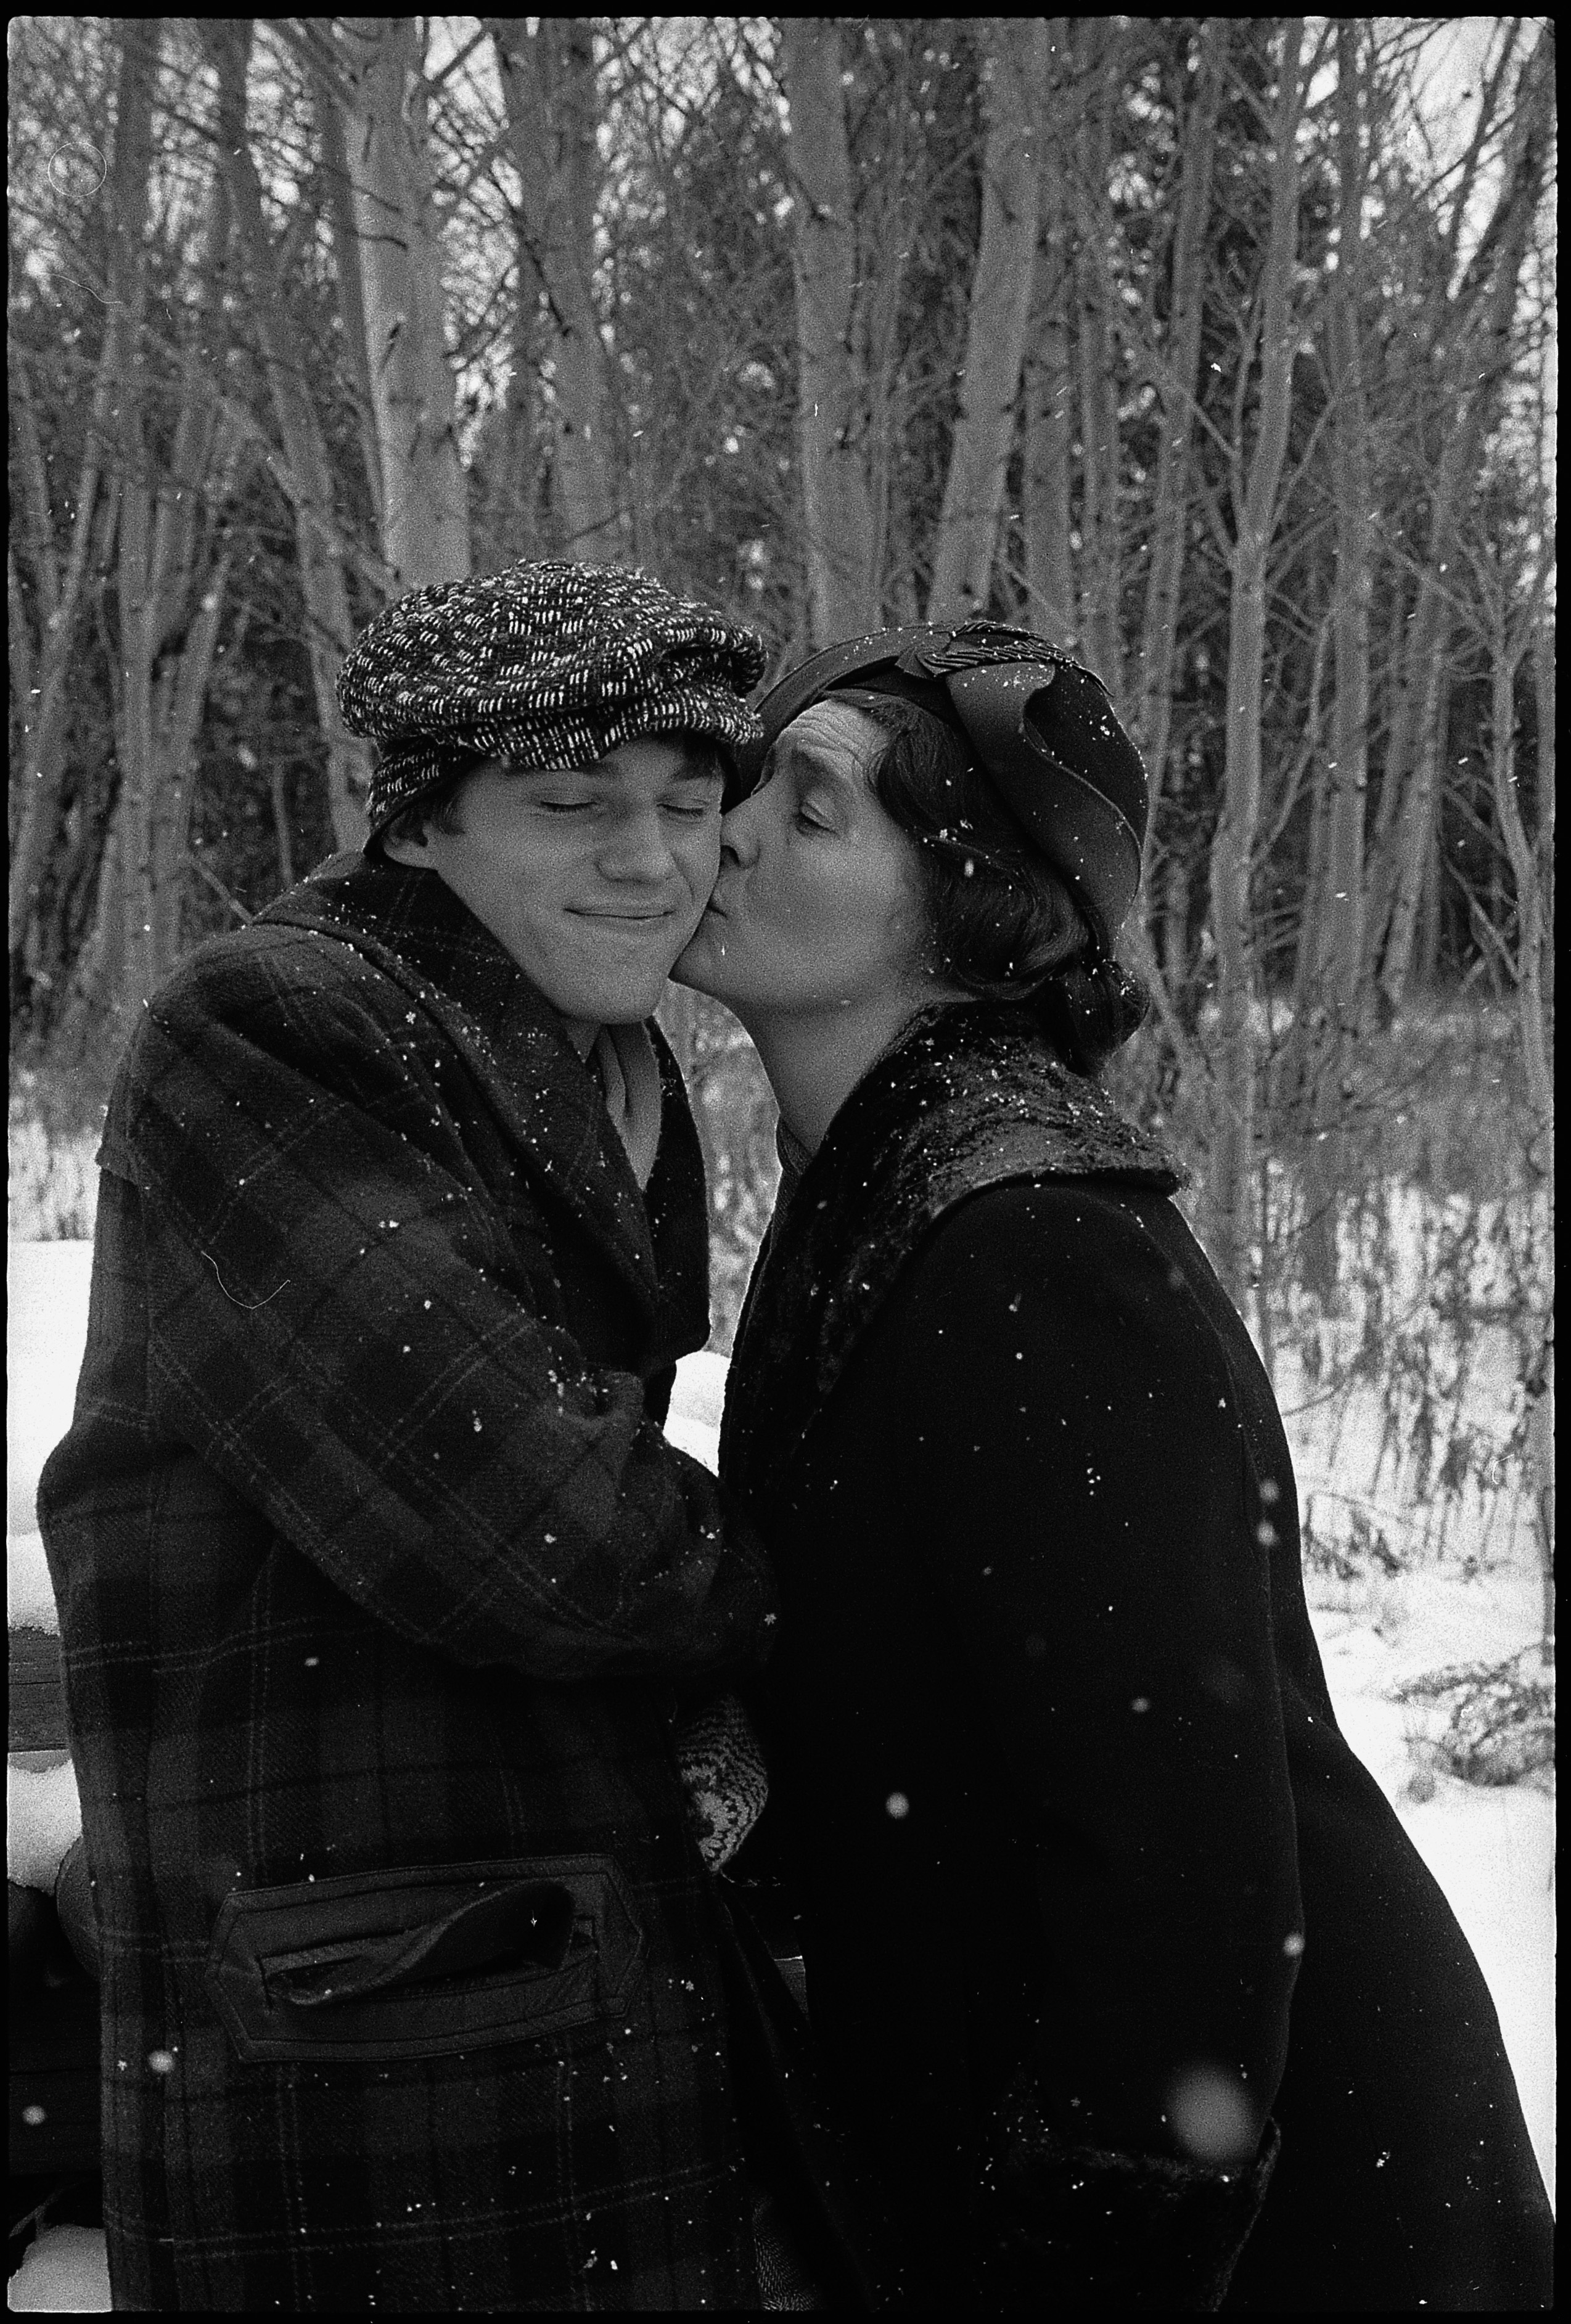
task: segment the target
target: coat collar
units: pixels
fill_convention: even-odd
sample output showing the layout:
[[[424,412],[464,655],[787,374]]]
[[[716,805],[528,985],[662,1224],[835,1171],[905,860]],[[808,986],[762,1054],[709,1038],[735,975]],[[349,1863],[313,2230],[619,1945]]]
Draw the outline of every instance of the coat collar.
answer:
[[[298,927],[352,947],[396,984],[467,1058],[478,1087],[524,1161],[601,1244],[648,1311],[658,1307],[660,1287],[648,1207],[607,1110],[600,1083],[568,1038],[563,1020],[494,936],[436,874],[356,853],[333,856],[258,916],[259,923]],[[680,1075],[657,1027],[650,1028],[661,1067],[667,1145],[688,1124]]]
[[[735,1489],[752,1495],[778,1482],[904,1268],[947,1211],[973,1194],[997,1185],[1095,1176],[1173,1193],[1183,1178],[1160,1143],[1124,1117],[1099,1084],[1069,1070],[1048,1048],[1026,1010],[987,1001],[925,1010],[869,1071],[834,1119],[824,1142],[793,1186],[788,1179],[748,1290],[731,1365],[722,1448],[723,1472]]]

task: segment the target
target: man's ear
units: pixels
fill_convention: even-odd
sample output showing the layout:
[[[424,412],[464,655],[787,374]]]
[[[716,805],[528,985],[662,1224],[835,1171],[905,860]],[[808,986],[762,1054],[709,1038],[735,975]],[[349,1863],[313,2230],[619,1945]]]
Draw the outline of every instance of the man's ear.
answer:
[[[384,855],[407,866],[417,868],[431,868],[428,835],[423,825],[419,825],[411,832],[387,833],[383,836],[382,846]]]

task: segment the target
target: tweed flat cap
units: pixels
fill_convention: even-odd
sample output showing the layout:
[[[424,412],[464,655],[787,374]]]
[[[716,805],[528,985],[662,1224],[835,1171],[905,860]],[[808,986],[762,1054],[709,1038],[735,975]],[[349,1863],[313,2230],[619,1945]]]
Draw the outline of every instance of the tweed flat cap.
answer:
[[[347,726],[380,745],[367,806],[374,836],[398,812],[448,779],[493,758],[523,770],[587,765],[633,738],[686,731],[711,737],[735,754],[759,740],[761,724],[744,699],[763,673],[765,649],[752,633],[705,604],[679,598],[642,572],[558,560],[519,563],[501,573],[414,589],[374,619],[345,660],[337,687]]]

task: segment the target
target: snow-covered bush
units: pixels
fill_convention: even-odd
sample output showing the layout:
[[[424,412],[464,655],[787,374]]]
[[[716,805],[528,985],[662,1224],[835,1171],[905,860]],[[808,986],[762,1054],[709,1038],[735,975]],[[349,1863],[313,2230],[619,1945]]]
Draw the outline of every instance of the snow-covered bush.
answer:
[[[1404,1704],[1426,1706],[1441,1716],[1442,1724],[1424,1738],[1425,1757],[1469,1783],[1494,1785],[1516,1783],[1553,1765],[1555,1754],[1555,1672],[1536,1644],[1500,1661],[1455,1665],[1408,1679],[1394,1689],[1394,1699]]]
[[[93,1158],[100,1139],[97,1127],[83,1123],[68,1089],[25,1069],[15,1075],[8,1102],[8,1240],[23,1241],[90,1239],[96,1213],[98,1173]]]

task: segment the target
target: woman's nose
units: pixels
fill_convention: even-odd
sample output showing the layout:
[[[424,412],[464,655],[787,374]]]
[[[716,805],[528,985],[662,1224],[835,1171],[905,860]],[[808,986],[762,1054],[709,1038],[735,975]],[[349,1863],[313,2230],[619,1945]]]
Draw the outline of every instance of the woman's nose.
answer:
[[[723,858],[729,857],[744,865],[750,864],[757,853],[756,818],[753,812],[753,800],[749,798],[741,802],[723,816],[721,827],[721,850]]]

